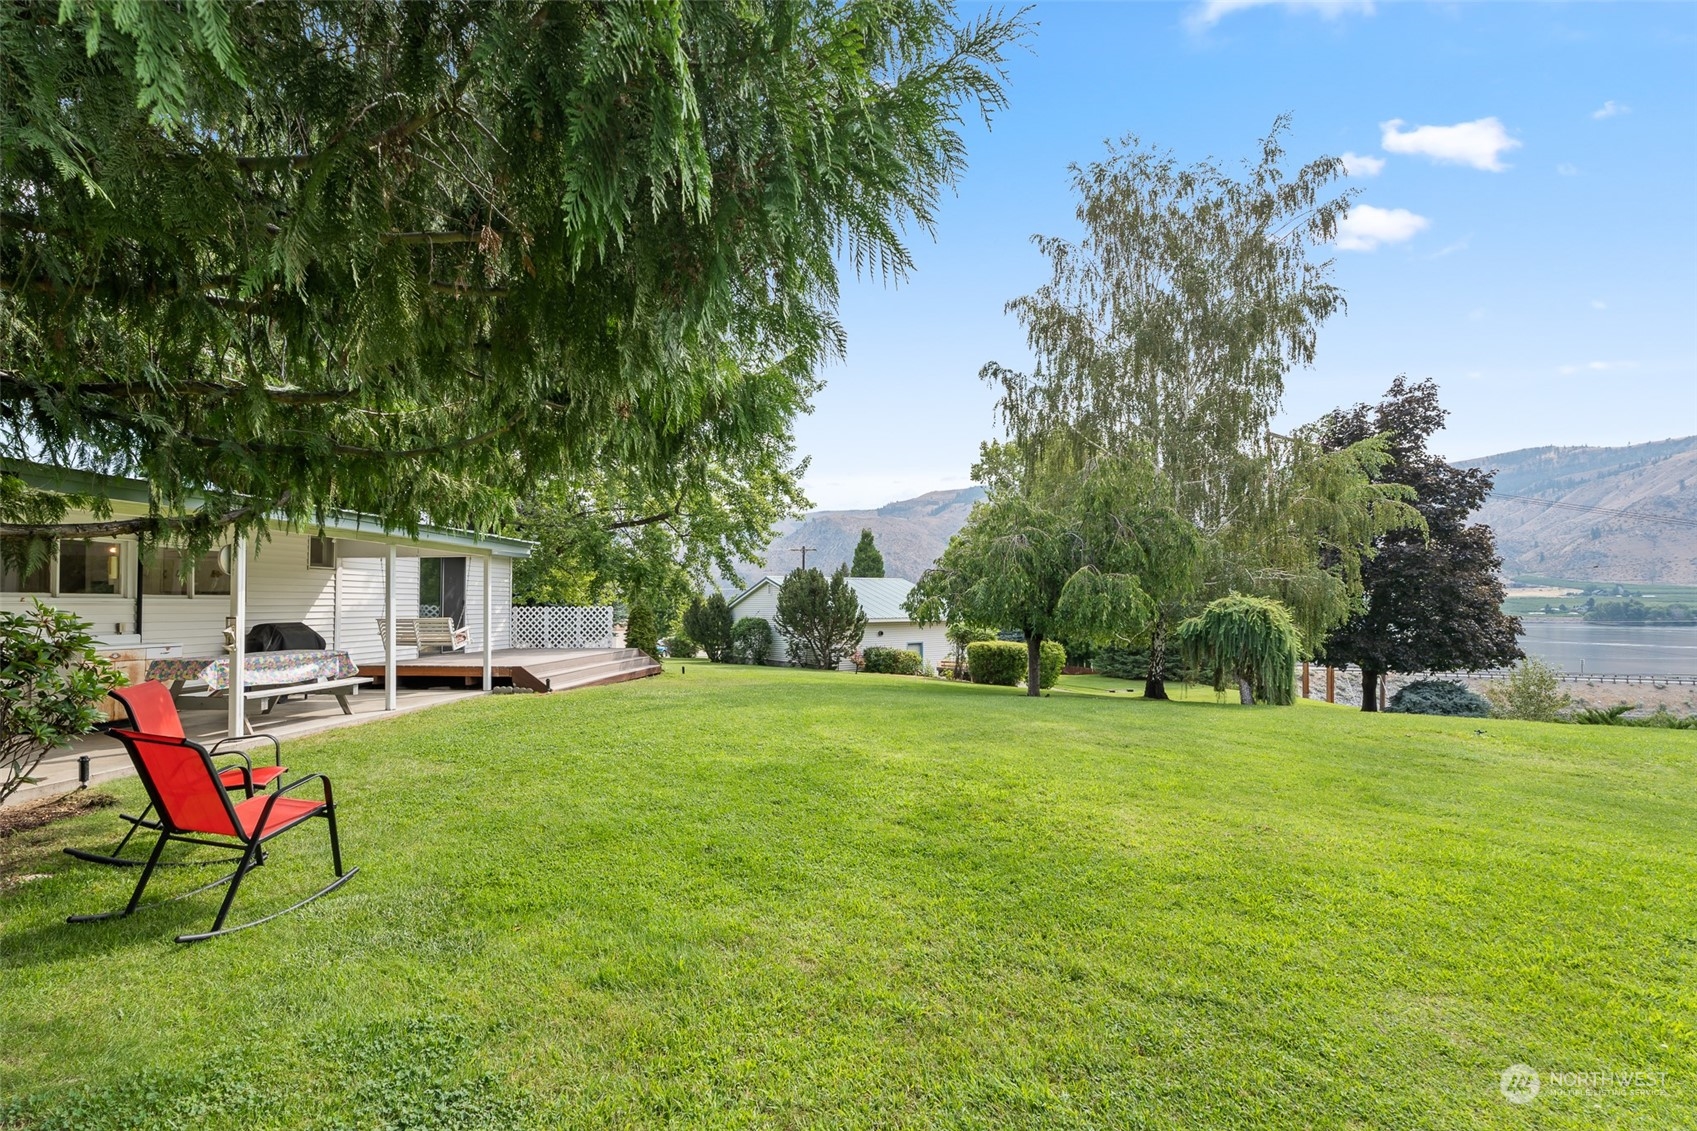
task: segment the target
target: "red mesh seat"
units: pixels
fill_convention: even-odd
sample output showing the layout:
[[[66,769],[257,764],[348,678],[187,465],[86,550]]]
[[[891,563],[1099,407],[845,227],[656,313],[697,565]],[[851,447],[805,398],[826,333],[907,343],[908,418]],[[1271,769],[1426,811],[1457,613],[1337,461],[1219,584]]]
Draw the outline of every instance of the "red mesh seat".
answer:
[[[311,799],[277,798],[267,818],[265,808],[274,800],[264,796],[256,796],[236,804],[235,813],[244,835],[249,838],[274,836],[291,826],[319,814],[323,807],[322,803]],[[265,826],[262,831],[257,823],[264,819]]]

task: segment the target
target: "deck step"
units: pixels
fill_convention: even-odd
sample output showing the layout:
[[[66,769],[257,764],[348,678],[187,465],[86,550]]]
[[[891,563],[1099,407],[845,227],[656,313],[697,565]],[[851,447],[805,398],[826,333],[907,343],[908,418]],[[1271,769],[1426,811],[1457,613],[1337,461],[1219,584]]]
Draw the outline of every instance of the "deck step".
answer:
[[[614,683],[649,677],[661,673],[660,665],[641,651],[633,649],[622,650],[512,665],[513,686],[541,693]]]

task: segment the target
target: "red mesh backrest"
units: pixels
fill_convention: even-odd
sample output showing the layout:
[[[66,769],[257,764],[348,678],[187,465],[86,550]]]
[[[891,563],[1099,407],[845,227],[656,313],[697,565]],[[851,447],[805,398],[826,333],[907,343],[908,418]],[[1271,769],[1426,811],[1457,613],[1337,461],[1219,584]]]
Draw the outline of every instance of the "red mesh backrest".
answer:
[[[153,680],[131,686],[114,689],[109,693],[125,707],[134,730],[146,734],[178,738],[185,738],[185,732],[168,688],[161,681]]]
[[[112,732],[128,747],[155,801],[171,826],[180,831],[235,836],[229,802],[202,750],[195,745],[168,737],[117,730]]]

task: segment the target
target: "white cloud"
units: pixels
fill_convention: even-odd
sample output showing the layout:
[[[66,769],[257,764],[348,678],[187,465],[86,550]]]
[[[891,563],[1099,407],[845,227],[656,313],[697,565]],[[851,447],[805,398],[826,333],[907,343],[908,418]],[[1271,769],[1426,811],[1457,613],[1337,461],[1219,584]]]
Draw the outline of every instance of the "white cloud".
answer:
[[[1590,117],[1595,120],[1603,120],[1630,112],[1630,107],[1608,99],[1601,107],[1591,113]]]
[[[1572,375],[1584,372],[1593,372],[1597,373],[1633,369],[1637,368],[1638,363],[1634,361],[1592,361],[1584,364],[1563,365],[1558,368],[1558,372],[1563,375]]]
[[[1352,206],[1347,216],[1339,224],[1336,246],[1341,250],[1373,251],[1383,244],[1404,242],[1429,226],[1430,220],[1405,209],[1384,209],[1365,204]]]
[[[1593,309],[1601,311],[1607,309],[1608,305],[1606,301],[1599,299],[1593,299],[1590,304]]]
[[[1383,169],[1386,163],[1385,159],[1366,155],[1360,155],[1346,151],[1341,156],[1347,176],[1376,177]]]
[[[1563,162],[1556,165],[1556,171],[1563,176],[1575,176],[1580,172],[1579,168],[1571,163]]]
[[[1328,19],[1334,19],[1349,13],[1371,14],[1374,10],[1373,0],[1204,0],[1192,12],[1187,21],[1193,30],[1201,30],[1213,26],[1229,15],[1254,8],[1276,6],[1292,11],[1312,12]]]
[[[1393,153],[1424,155],[1438,162],[1462,164],[1489,171],[1502,171],[1507,168],[1500,159],[1503,152],[1521,147],[1521,142],[1509,136],[1502,123],[1494,116],[1448,126],[1420,126],[1404,131],[1402,119],[1395,119],[1382,123],[1382,148]]]
[[[1469,235],[1451,243],[1424,257],[1430,261],[1468,250],[1470,243],[1471,236]]]

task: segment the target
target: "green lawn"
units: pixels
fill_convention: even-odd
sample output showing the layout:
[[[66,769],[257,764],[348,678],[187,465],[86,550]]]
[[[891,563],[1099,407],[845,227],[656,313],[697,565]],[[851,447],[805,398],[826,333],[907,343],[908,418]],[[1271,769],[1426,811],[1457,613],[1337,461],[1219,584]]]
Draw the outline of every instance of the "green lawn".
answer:
[[[68,860],[61,844],[105,844],[117,822],[108,810],[0,842],[7,874],[51,873],[0,895],[0,1127],[418,1127],[1675,1128],[1697,1120],[1697,733],[1367,715],[1322,705],[1242,710],[1203,689],[1194,701],[1159,705],[1120,694],[1023,695],[917,679],[723,668],[691,663],[686,674],[565,695],[483,698],[289,745],[290,764],[333,774],[342,803],[346,856],[364,870],[337,894],[256,930],[186,948],[170,936],[208,923],[217,903],[205,894],[118,923],[66,926],[64,915],[121,903],[134,876]],[[250,915],[282,906],[329,875],[323,835],[288,835],[237,904]],[[1498,1080],[1514,1062],[1539,1069],[1545,1089],[1525,1107],[1505,1102]],[[193,869],[170,869],[159,895],[194,886]],[[1644,1073],[1635,1085],[1574,1075]]]

